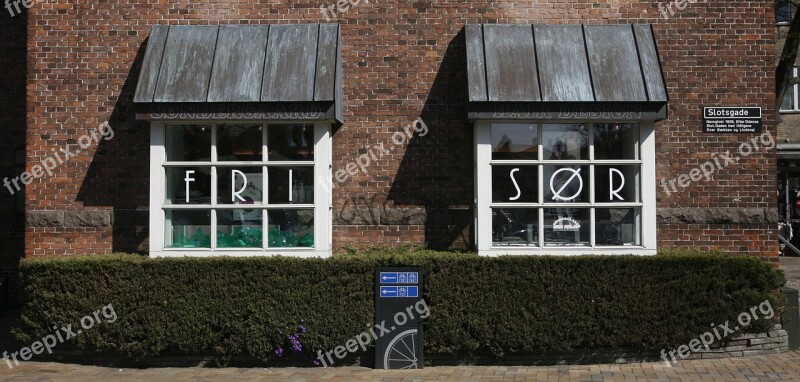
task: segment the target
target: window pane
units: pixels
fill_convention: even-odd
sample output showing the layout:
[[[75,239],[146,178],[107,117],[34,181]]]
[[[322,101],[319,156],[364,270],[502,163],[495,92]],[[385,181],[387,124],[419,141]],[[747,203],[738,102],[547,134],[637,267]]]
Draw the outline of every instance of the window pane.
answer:
[[[514,209],[496,208],[492,210],[492,234],[494,246],[538,246],[538,209],[534,208],[520,208]]]
[[[263,203],[263,167],[220,167],[217,167],[217,202],[221,204],[248,204]]]
[[[170,248],[210,248],[211,244],[210,229],[210,211],[204,210],[199,211],[193,210],[167,210],[165,214],[166,218],[166,226],[165,247]]]
[[[263,212],[261,209],[238,209],[234,210],[217,210],[217,248],[263,248],[263,222],[262,224]]]
[[[596,222],[596,246],[641,245],[638,225],[640,210],[636,208],[599,208],[595,210]]]
[[[210,161],[211,145],[211,129],[210,125],[190,124],[185,125],[166,125],[166,145],[167,161]]]
[[[537,125],[531,124],[496,123],[491,125],[492,160],[538,160],[538,130]]]
[[[269,180],[268,186],[269,190],[268,199],[269,204],[310,204],[314,202],[314,168],[309,166],[296,167],[272,167],[268,168]]]
[[[594,124],[594,147],[595,159],[600,160],[607,160],[618,159],[633,160],[638,159],[636,154],[639,134],[639,128],[637,124],[630,124],[613,123],[609,124]]]
[[[544,232],[545,246],[590,246],[589,208],[549,208],[544,210]]]
[[[789,2],[785,1],[777,1],[775,7],[776,22],[780,23],[783,22],[791,22],[791,6]]]
[[[208,167],[166,167],[166,181],[167,187],[165,204],[211,204],[211,169]]]
[[[784,95],[781,106],[780,105],[780,110],[794,110],[794,90],[796,85],[795,85],[788,87]]]
[[[268,126],[268,160],[273,161],[302,160],[313,160],[314,144],[313,125],[305,124],[307,125],[272,125]]]
[[[589,177],[589,166],[576,166],[562,165],[560,166],[550,165],[543,166],[544,178],[544,203],[589,203],[589,185],[588,181]]]
[[[492,202],[538,203],[538,166],[504,166],[492,165]]]
[[[313,247],[314,243],[314,221],[313,223],[314,213],[313,209],[284,209],[280,210],[268,210],[268,234],[268,247]]]
[[[639,202],[639,165],[595,165],[595,203]]]
[[[218,161],[262,161],[262,150],[263,146],[262,137],[262,129],[261,125],[244,125],[233,124],[229,125],[219,125],[217,132],[217,157]]]
[[[545,124],[543,127],[543,148],[544,160],[588,160],[589,137],[588,132],[588,127],[584,124]]]

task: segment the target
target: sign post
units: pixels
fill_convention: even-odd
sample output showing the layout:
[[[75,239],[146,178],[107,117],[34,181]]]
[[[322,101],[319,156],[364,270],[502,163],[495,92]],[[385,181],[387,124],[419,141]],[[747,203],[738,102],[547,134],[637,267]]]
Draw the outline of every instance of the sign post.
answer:
[[[389,332],[377,337],[375,349],[376,358],[375,363],[377,369],[415,369],[422,368],[423,360],[423,334],[422,319],[415,309],[415,305],[422,300],[422,268],[383,268],[376,270],[375,275],[375,316],[375,323]]]

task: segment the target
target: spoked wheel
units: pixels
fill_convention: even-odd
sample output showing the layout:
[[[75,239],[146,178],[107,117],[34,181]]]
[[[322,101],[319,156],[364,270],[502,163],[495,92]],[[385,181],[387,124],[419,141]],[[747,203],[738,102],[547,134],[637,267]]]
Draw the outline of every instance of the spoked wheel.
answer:
[[[383,369],[418,369],[417,344],[418,329],[409,329],[397,335],[388,345],[387,350],[384,356]]]

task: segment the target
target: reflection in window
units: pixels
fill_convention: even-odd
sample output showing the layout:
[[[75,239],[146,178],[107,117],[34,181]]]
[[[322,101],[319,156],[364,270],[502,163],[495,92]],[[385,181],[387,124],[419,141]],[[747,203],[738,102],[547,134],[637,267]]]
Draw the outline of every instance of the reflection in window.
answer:
[[[528,208],[515,208],[504,209],[498,208],[492,210],[492,225],[493,245],[498,246],[538,246],[538,209]]]
[[[594,159],[599,160],[633,160],[637,159],[637,153],[639,129],[637,124],[610,123],[610,124],[593,124],[594,136]]]
[[[543,124],[543,148],[544,160],[588,160],[589,136],[589,132],[586,124]]]
[[[597,246],[616,246],[641,245],[641,241],[638,222],[640,214],[640,208],[599,208],[595,210],[596,230],[596,242]]]
[[[492,151],[492,159],[497,160],[534,160],[538,159],[538,126],[533,124],[520,124],[502,123],[500,124],[493,124],[491,133]]]

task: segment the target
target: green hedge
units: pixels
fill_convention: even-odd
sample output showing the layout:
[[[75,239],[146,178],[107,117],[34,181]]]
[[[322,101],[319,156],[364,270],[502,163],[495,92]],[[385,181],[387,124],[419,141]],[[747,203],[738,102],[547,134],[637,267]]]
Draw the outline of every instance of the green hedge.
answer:
[[[53,327],[73,322],[105,305],[112,304],[119,318],[114,323],[99,325],[73,338],[74,344],[85,350],[119,353],[134,359],[175,353],[216,355],[223,359],[235,355],[249,355],[270,363],[278,360],[274,350],[290,346],[287,335],[300,333],[300,324],[309,331],[300,337],[307,360],[318,350],[328,351],[365,330],[374,317],[373,272],[379,266],[419,266],[425,270],[425,298],[431,311],[425,326],[425,350],[430,354],[501,356],[519,353],[552,352],[599,348],[659,349],[676,347],[709,330],[711,324],[733,319],[768,298],[777,311],[775,290],[785,281],[781,272],[760,259],[709,254],[673,254],[648,257],[630,256],[514,256],[490,258],[469,254],[440,253],[428,251],[387,250],[353,254],[326,259],[303,259],[284,257],[236,258],[230,257],[151,259],[133,255],[90,256],[25,260],[20,264],[22,309],[20,322],[14,331],[18,339],[28,344],[51,332]],[[748,327],[748,331],[762,331],[770,324],[762,319]]]

